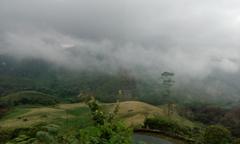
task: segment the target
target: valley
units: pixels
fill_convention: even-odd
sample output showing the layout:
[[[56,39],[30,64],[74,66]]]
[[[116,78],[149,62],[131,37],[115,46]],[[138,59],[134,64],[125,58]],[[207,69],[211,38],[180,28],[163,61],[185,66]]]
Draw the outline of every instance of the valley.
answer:
[[[1,118],[0,122],[2,131],[14,131],[18,130],[31,129],[40,125],[55,124],[59,125],[61,128],[61,133],[70,135],[78,129],[84,128],[90,125],[92,125],[90,111],[85,103],[76,103],[72,104],[58,104],[54,106],[48,106],[50,107],[42,106],[22,106],[16,107],[10,111],[5,116]],[[123,120],[126,125],[131,128],[138,127],[144,124],[145,117],[155,115],[159,115],[167,117],[164,108],[157,107],[152,105],[137,101],[126,101],[119,103],[119,111],[118,115],[119,119]],[[105,103],[101,103],[101,105],[106,112],[111,112],[116,104],[112,103],[109,104]],[[179,119],[179,122],[188,124],[193,125],[191,122],[181,117],[176,114],[173,119]]]

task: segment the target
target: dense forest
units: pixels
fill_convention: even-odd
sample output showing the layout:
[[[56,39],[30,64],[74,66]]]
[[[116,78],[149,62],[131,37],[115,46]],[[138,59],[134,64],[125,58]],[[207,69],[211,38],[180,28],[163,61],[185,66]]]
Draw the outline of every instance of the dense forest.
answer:
[[[87,124],[81,133],[71,132],[72,139],[66,138],[57,131],[62,128],[63,124],[40,123],[34,128],[16,129],[14,132],[2,130],[0,138],[4,141],[12,139],[11,143],[17,143],[18,139],[30,143],[37,142],[50,143],[54,142],[57,143],[70,143],[74,141],[78,143],[81,141],[93,143],[97,143],[96,141],[114,142],[116,138],[124,136],[122,143],[130,143],[132,130],[136,130],[148,128],[158,130],[168,136],[183,140],[188,143],[201,143],[208,140],[211,142],[204,142],[210,144],[219,144],[219,140],[224,144],[230,143],[235,139],[240,136],[240,131],[239,103],[238,99],[233,99],[236,93],[233,90],[229,99],[221,98],[222,93],[209,93],[201,85],[208,84],[211,88],[212,78],[208,77],[211,81],[203,80],[196,82],[191,85],[184,83],[179,86],[174,73],[166,72],[161,73],[157,79],[152,79],[148,77],[141,78],[131,73],[125,69],[121,69],[117,74],[106,73],[91,70],[85,71],[64,69],[65,67],[55,66],[45,61],[37,59],[25,59],[19,60],[5,56],[1,56],[1,65],[0,69],[1,77],[0,117],[4,120],[8,115],[12,113],[16,107],[32,107],[53,106],[62,103],[77,103],[88,102],[90,110],[83,110],[92,114],[92,124]],[[99,109],[101,104],[96,104],[98,102],[91,100],[93,96],[102,103],[114,103],[117,101],[140,101],[166,108],[166,116],[161,116],[147,117],[142,125],[135,125],[129,128],[121,123],[117,122],[119,119],[112,121],[117,114],[119,109],[118,104],[112,114],[108,115],[104,109]],[[195,124],[182,124],[174,115],[178,114],[181,119],[186,119]],[[224,85],[223,89],[227,91],[229,84],[221,79],[223,83],[219,83],[220,87]],[[87,125],[94,125],[95,120],[98,124],[93,128],[86,128]],[[113,129],[117,129],[106,135],[105,131]],[[35,136],[25,132],[30,130],[37,135]],[[23,121],[29,121],[28,117],[23,119]],[[198,95],[194,97],[197,89]],[[218,101],[213,98],[218,96]],[[94,139],[88,137],[94,135]],[[209,140],[213,137],[213,143]],[[214,131],[223,132],[218,134]],[[132,112],[131,108],[127,113]],[[79,110],[75,112],[80,114]],[[127,131],[120,133],[118,131]],[[17,119],[22,120],[19,116]],[[216,82],[220,82],[219,78]],[[53,128],[55,132],[51,132]],[[117,135],[117,133],[123,136]],[[100,134],[104,136],[97,135]]]
[[[156,77],[152,77],[148,75],[137,75],[127,69],[121,68],[118,73],[105,72],[96,70],[84,70],[68,69],[64,67],[54,65],[43,60],[37,59],[26,59],[18,60],[11,57],[2,55],[0,58],[1,65],[0,66],[0,84],[0,95],[5,96],[14,92],[29,90],[37,91],[55,96],[62,99],[71,101],[73,99],[81,99],[82,95],[95,95],[100,101],[109,102],[113,102],[117,99],[115,97],[119,90],[122,90],[126,99],[139,99],[150,103],[157,104],[165,103],[161,95],[161,73]],[[228,79],[224,78],[224,73],[215,72],[214,75],[206,77],[205,79],[187,78],[185,79],[191,79],[186,82],[174,76],[175,83],[170,98],[181,103],[189,103],[196,101],[211,103],[215,103],[232,105],[236,105],[239,100],[238,96],[239,90],[238,79],[232,79],[237,75],[227,76]],[[182,101],[183,97],[185,101]]]
[[[240,144],[240,26],[240,0],[121,0],[117,1],[111,0],[0,0],[0,144]]]

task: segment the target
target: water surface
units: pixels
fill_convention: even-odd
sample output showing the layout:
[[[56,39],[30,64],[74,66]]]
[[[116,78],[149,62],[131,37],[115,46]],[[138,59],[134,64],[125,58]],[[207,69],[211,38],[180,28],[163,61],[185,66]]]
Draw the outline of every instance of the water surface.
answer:
[[[153,136],[149,135],[142,134],[136,133],[134,133],[133,138],[133,143],[136,144],[175,144],[171,142],[158,137]]]

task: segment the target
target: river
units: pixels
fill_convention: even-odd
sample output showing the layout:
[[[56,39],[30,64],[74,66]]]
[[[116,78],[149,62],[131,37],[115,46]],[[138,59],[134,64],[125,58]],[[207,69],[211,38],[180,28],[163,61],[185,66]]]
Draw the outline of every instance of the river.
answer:
[[[171,142],[160,138],[158,137],[153,136],[149,135],[142,134],[138,133],[134,133],[133,138],[133,143],[136,144],[175,144]]]

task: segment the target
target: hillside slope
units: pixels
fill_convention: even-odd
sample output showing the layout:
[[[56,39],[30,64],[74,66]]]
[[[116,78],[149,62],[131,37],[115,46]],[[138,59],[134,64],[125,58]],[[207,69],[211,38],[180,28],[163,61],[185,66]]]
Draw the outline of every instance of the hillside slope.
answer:
[[[138,101],[126,101],[124,102],[120,102],[119,113],[119,117],[124,120],[124,121],[127,125],[132,126],[142,125],[146,117],[147,117],[156,116],[154,115],[160,116],[167,117],[167,106],[165,105],[163,105],[159,107],[153,105]],[[177,112],[173,112],[175,113],[168,118],[170,118],[175,120],[181,123],[189,126],[193,126],[195,124],[190,121],[178,115]],[[105,110],[109,112],[113,110],[116,105],[117,104],[105,104]]]
[[[25,127],[29,127],[43,123],[58,123],[70,125],[74,126],[77,125],[84,124],[84,120],[88,121],[86,120],[90,119],[90,114],[87,105],[83,103],[76,103],[72,104],[60,104],[55,106],[49,107],[37,107],[29,108],[20,107],[13,110],[0,120],[1,126],[3,128],[12,128],[10,129]],[[135,101],[120,102],[119,117],[129,126],[142,125],[144,121],[145,117],[154,115],[167,116],[164,108],[160,108],[143,102]],[[103,107],[106,112],[111,112],[117,104],[113,103],[109,104],[103,103]],[[193,123],[175,114],[171,117],[177,120],[189,125],[193,125]]]
[[[32,104],[37,105],[35,104],[42,105],[53,105],[57,103],[58,101],[59,100],[55,97],[41,92],[33,91],[19,91],[21,92],[17,92],[9,94],[3,97],[0,97],[0,104],[4,104],[8,106],[26,105],[30,105]]]

